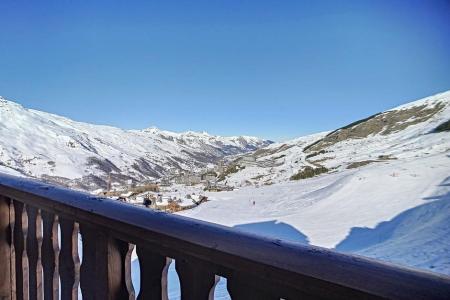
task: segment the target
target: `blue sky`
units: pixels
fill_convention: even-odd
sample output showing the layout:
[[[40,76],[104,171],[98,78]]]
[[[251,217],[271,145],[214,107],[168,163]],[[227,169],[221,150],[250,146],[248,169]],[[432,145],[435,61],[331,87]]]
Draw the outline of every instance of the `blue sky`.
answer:
[[[313,1],[214,1],[16,1],[2,0],[0,4],[1,17],[0,36],[0,95],[32,108],[59,114],[81,121],[138,129],[153,126],[175,131],[194,130],[223,135],[246,134],[281,140],[325,130],[329,130],[405,102],[450,89],[450,1]]]

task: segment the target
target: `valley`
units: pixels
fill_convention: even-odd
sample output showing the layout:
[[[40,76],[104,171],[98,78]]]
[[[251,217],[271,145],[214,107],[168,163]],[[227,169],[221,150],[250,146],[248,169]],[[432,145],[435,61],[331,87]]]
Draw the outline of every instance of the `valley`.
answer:
[[[441,273],[450,274],[450,150],[450,135],[446,125],[450,119],[450,91],[406,104],[355,122],[333,131],[318,133],[283,142],[274,142],[252,137],[222,137],[193,132],[175,133],[154,128],[143,130],[123,130],[118,128],[80,123],[62,117],[27,109],[6,99],[0,100],[0,171],[15,175],[31,177],[154,209],[166,211],[232,227],[255,234],[349,252]]]

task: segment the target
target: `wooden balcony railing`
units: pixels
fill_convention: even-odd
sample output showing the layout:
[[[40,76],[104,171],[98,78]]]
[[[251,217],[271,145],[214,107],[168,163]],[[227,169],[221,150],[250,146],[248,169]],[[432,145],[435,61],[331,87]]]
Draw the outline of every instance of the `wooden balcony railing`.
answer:
[[[176,260],[176,270],[179,275],[182,299],[213,299],[218,276],[227,277],[227,286],[231,299],[450,299],[450,277],[397,266],[353,255],[342,254],[325,249],[254,236],[222,226],[175,215],[151,211],[115,201],[12,176],[0,175],[0,299],[77,299],[79,284],[84,299],[135,299],[135,294],[131,279],[131,253],[136,246],[140,267],[140,291],[136,299],[167,299],[167,268],[171,258]],[[80,231],[82,239],[82,260],[81,265],[78,253],[78,238]]]

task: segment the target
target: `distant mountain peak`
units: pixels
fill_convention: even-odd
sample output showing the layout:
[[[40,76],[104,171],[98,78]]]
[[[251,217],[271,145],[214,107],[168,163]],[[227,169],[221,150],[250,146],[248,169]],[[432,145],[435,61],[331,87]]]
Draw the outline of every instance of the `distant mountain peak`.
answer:
[[[213,165],[226,156],[240,154],[268,145],[268,141],[261,139],[244,139],[239,142],[233,137],[212,136],[204,132],[193,132],[177,133],[160,129],[154,126],[143,130],[123,130],[117,127],[97,125],[75,121],[53,114],[25,108],[14,102],[1,98],[0,105],[0,172],[5,172],[40,178],[49,181],[87,190],[91,190],[105,187],[108,176],[113,176],[113,182],[121,184],[128,180],[141,181],[156,179],[178,170],[198,170]]]
[[[161,131],[158,127],[154,126],[150,126],[152,127],[149,127],[143,130],[145,132],[151,133],[154,134],[159,133]]]

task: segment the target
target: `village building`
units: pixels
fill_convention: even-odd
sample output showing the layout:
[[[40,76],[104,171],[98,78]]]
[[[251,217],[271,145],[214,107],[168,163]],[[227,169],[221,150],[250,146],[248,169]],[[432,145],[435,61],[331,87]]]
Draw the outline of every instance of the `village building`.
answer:
[[[216,181],[217,176],[216,172],[212,171],[209,171],[201,175],[201,180],[203,181],[212,182]]]
[[[185,175],[181,175],[175,178],[175,182],[178,184],[193,185],[198,184],[200,183],[202,179],[200,175],[194,174],[187,174]]]

